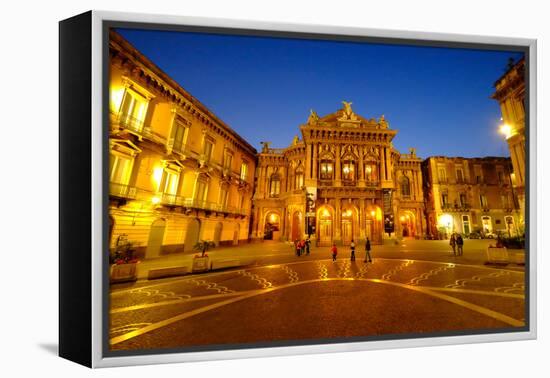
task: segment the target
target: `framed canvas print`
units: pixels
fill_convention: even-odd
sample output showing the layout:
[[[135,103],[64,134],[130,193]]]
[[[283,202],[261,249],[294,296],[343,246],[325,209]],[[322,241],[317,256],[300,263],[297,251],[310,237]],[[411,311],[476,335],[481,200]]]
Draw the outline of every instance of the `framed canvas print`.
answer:
[[[532,339],[536,337],[536,40],[255,22],[93,11],[60,22],[60,356],[88,366],[97,367],[466,343]]]

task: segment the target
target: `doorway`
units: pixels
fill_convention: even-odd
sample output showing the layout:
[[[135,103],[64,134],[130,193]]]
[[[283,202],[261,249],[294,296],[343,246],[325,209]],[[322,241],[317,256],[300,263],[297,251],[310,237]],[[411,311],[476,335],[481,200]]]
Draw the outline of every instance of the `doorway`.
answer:
[[[163,219],[156,219],[151,225],[146,251],[145,258],[154,258],[159,256],[161,251],[164,235],[166,225],[166,221]]]
[[[193,247],[197,244],[199,240],[200,230],[200,221],[197,219],[191,219],[188,224],[187,231],[184,243],[184,252],[189,252],[193,251]]]

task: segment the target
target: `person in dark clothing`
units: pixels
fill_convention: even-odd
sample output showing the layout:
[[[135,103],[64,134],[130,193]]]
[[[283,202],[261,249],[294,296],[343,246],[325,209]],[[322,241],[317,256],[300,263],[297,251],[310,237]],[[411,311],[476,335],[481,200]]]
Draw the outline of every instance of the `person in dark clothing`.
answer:
[[[367,237],[365,248],[365,258],[364,262],[367,262],[367,258],[368,258],[368,262],[372,262],[372,260],[370,252],[371,248],[371,244],[369,238]]]
[[[464,242],[462,236],[459,234],[456,238],[457,251],[457,255],[460,256],[464,255],[463,254],[463,246]]]
[[[309,255],[310,253],[310,246],[311,242],[309,237],[308,235],[308,239],[307,237],[305,244],[306,243],[305,245],[306,249],[306,255]]]
[[[295,244],[295,248],[296,254],[299,258],[300,256],[300,242],[297,238],[294,243]]]
[[[350,256],[351,261],[355,261],[355,244],[353,239],[352,238],[350,246],[351,250],[351,258]]]

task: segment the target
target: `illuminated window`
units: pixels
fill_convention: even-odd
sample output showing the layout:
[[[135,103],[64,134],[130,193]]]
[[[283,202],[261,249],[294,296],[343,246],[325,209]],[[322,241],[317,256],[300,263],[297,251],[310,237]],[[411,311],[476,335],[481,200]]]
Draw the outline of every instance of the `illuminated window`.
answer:
[[[122,126],[133,131],[138,132],[142,131],[147,110],[148,104],[147,98],[131,88],[126,88],[121,104],[119,112],[119,121]]]
[[[354,181],[355,179],[355,164],[352,160],[347,160],[343,162],[342,167],[342,177],[344,181]]]
[[[270,197],[278,197],[280,193],[280,178],[278,174],[274,174],[271,176],[270,183]]]
[[[172,195],[176,195],[177,193],[178,186],[179,180],[179,173],[173,172],[174,171],[165,170],[164,186],[161,191],[166,194]]]
[[[376,164],[372,163],[368,163],[366,164],[365,165],[365,180],[368,182],[376,182],[378,179],[377,173]]]
[[[185,123],[180,117],[176,117],[172,133],[174,139],[172,149],[177,152],[183,153],[185,149],[185,146],[187,138],[188,131],[188,127]]]
[[[449,206],[448,194],[446,193],[442,193],[441,198],[442,207],[445,208]]]
[[[304,177],[303,168],[301,165],[297,167],[295,171],[295,186],[294,184],[295,189],[300,189],[303,187],[304,183]]]
[[[400,184],[401,192],[402,196],[407,197],[409,197],[411,193],[410,188],[410,181],[408,177],[404,176],[401,177]]]
[[[111,153],[110,158],[110,182],[116,184],[127,185],[129,181],[131,173],[131,169],[133,164],[133,159],[129,157],[121,156],[123,155],[115,154]]]
[[[240,178],[242,181],[246,181],[248,176],[248,164],[244,162],[241,165]]]
[[[320,178],[324,180],[329,180],[333,179],[333,164],[331,161],[323,160],[320,164]]]

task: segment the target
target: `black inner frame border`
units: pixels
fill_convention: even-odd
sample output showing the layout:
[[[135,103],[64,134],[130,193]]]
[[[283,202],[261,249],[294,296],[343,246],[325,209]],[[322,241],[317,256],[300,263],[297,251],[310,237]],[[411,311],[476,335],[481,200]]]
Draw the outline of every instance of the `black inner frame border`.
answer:
[[[525,59],[525,106],[527,110],[525,114],[526,161],[525,174],[525,212],[524,216],[525,232],[525,327],[506,327],[501,329],[469,330],[447,332],[399,334],[395,335],[343,337],[339,338],[294,340],[233,344],[209,345],[173,348],[114,351],[110,350],[109,339],[109,311],[110,307],[109,296],[110,289],[109,274],[109,263],[105,252],[109,250],[108,239],[108,224],[109,184],[107,179],[102,180],[102,212],[103,216],[102,243],[102,275],[101,279],[103,287],[101,315],[103,324],[101,345],[103,358],[181,353],[301,346],[374,341],[402,340],[441,337],[526,332],[530,331],[530,231],[529,219],[530,213],[530,105],[531,100],[530,77],[530,62],[531,58],[529,46],[484,43],[480,42],[462,42],[384,37],[376,37],[319,33],[281,31],[224,27],[218,27],[108,20],[102,20],[102,27],[102,143],[102,177],[108,177],[109,162],[109,81],[110,77],[109,52],[109,32],[111,28],[122,28],[158,31],[197,33],[254,37],[297,39],[394,45],[404,45],[414,47],[424,47],[523,52]],[[404,34],[408,31],[398,31]]]

